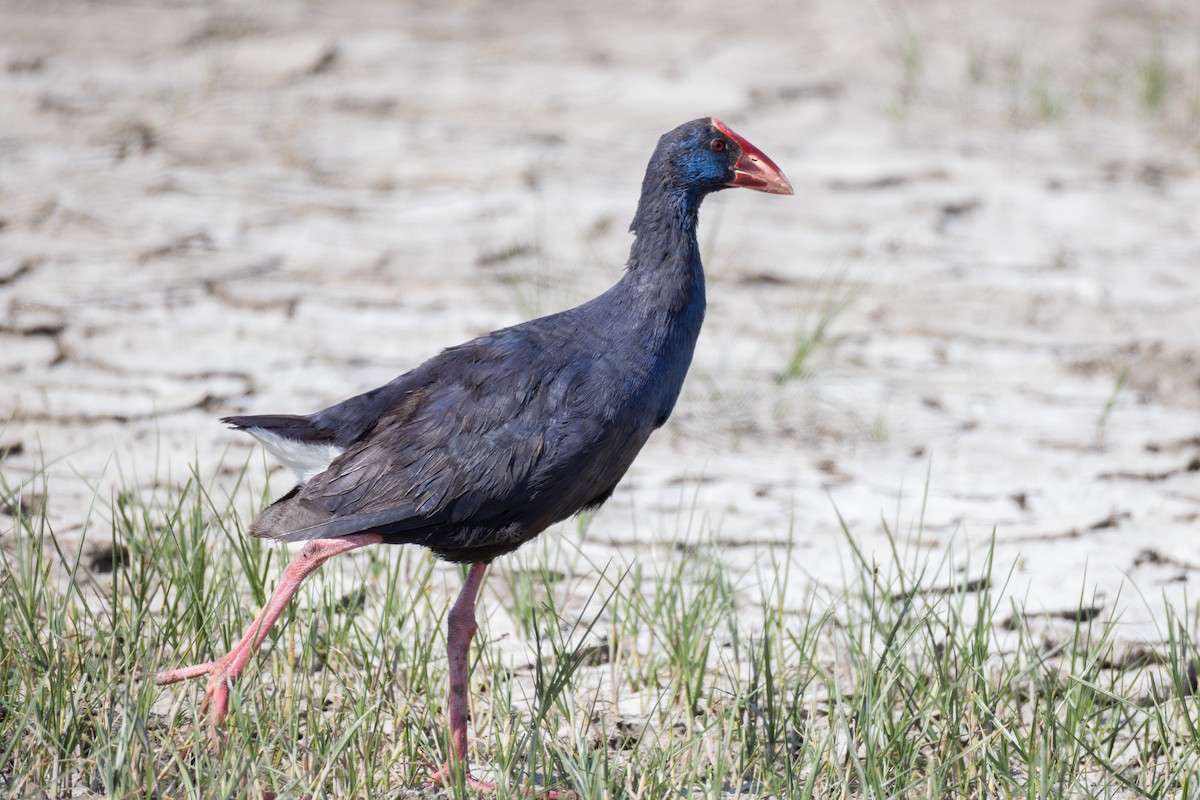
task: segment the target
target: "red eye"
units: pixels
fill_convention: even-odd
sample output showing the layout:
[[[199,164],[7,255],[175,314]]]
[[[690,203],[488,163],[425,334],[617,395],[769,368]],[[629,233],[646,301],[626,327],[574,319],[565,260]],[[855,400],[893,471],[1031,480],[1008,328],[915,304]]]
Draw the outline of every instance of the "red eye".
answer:
[[[720,138],[714,138],[710,144],[710,149],[714,152],[724,152],[726,149],[726,142]]]

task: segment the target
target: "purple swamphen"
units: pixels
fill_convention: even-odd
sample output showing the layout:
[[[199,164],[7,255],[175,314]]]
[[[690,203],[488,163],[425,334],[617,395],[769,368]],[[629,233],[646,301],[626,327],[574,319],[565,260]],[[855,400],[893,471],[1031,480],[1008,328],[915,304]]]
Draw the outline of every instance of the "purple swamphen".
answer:
[[[689,366],[705,312],[705,284],[696,232],[698,209],[705,195],[731,186],[789,195],[793,187],[768,157],[717,119],[704,118],[685,123],[661,137],[649,163],[631,230],[635,236],[625,274],[609,291],[578,307],[510,327],[448,349],[383,386],[307,416],[276,415],[228,417],[223,421],[252,435],[298,475],[301,484],[267,508],[250,528],[249,535],[308,544],[288,568],[269,602],[231,651],[216,661],[157,674],[159,685],[207,675],[205,701],[214,731],[229,712],[229,690],[305,578],[330,557],[375,543],[423,545],[443,559],[471,565],[464,587],[448,615],[449,711],[454,753],[472,788],[492,792],[495,786],[470,777],[467,744],[469,646],[476,630],[474,604],[488,564],[565,518],[606,501],[650,436],[671,415]],[[438,785],[450,780],[450,761],[431,778]]]

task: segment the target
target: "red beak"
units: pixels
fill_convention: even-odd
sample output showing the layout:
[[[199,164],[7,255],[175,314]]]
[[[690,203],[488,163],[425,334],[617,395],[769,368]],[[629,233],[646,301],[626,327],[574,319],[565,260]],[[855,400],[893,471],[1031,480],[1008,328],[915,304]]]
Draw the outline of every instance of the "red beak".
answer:
[[[741,155],[733,166],[735,178],[726,185],[751,189],[768,193],[790,195],[794,194],[792,186],[777,165],[757,148],[718,119],[712,118],[712,124],[722,134],[737,143],[741,151]]]

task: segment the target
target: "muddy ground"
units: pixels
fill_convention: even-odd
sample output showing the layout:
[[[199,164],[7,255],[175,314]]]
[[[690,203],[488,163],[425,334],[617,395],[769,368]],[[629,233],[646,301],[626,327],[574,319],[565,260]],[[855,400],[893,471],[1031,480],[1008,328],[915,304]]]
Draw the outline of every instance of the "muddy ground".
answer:
[[[1123,637],[1161,641],[1165,603],[1185,610],[1200,577],[1200,9],[1194,2],[943,3],[939,2],[436,3],[6,2],[0,8],[0,414],[5,478],[17,482],[47,465],[49,479],[24,488],[27,504],[43,502],[60,536],[79,536],[94,493],[104,504],[122,483],[157,488],[184,480],[194,462],[221,487],[250,459],[251,487],[261,487],[265,466],[247,438],[221,428],[223,413],[308,412],[379,384],[450,344],[588,299],[620,276],[641,174],[657,135],[686,119],[715,114],[770,154],[797,187],[794,199],[731,191],[710,199],[701,215],[711,311],[678,409],[578,544],[574,526],[555,529],[524,559],[553,559],[559,536],[600,564],[637,560],[648,542],[718,542],[734,571],[756,575],[792,558],[798,608],[807,588],[840,586],[851,558],[839,518],[881,569],[895,569],[888,529],[904,553],[954,554],[952,565],[926,576],[932,586],[976,578],[994,535],[997,582],[1032,615],[1073,614],[1080,603],[1118,616]]]

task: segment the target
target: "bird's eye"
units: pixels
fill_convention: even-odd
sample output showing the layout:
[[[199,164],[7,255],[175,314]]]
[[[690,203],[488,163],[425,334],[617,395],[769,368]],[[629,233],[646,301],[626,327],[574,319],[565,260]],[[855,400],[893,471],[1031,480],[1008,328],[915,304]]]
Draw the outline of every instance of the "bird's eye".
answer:
[[[720,153],[726,151],[726,142],[720,138],[714,138],[710,144],[710,149],[714,152]]]

